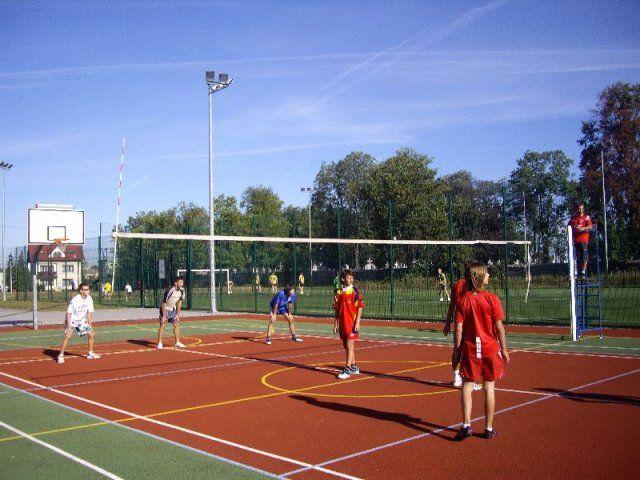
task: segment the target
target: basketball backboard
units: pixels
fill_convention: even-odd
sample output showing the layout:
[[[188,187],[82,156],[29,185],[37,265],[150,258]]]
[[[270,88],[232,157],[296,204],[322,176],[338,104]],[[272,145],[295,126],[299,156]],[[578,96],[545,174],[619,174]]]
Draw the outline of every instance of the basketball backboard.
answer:
[[[36,204],[35,208],[28,209],[28,244],[35,245],[51,244],[57,239],[67,239],[67,244],[84,244],[84,211],[75,209],[72,205],[40,204]]]

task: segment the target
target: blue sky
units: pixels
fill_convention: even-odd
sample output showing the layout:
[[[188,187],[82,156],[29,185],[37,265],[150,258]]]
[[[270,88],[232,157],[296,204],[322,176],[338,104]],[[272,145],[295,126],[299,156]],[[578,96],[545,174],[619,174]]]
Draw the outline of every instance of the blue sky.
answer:
[[[308,199],[299,188],[311,184],[322,162],[336,161],[352,150],[363,150],[382,160],[404,145],[432,156],[440,175],[466,168],[481,180],[506,177],[526,150],[562,149],[577,162],[581,120],[587,120],[601,90],[612,82],[640,82],[640,4],[636,1],[308,1],[256,2],[242,1],[0,1],[0,160],[15,164],[7,179],[7,246],[26,244],[26,211],[37,202],[73,204],[86,211],[86,236],[95,236],[100,222],[114,223],[121,137],[128,138],[121,219],[142,210],[165,209],[183,201],[208,204],[208,108],[204,71],[226,71],[236,80],[230,88],[214,95],[215,192],[237,196],[250,185],[269,185],[287,204],[304,205]]]

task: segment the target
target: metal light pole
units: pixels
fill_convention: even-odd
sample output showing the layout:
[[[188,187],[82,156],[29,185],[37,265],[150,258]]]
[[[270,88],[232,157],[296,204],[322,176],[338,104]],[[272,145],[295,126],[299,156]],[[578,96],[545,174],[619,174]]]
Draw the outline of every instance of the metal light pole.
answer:
[[[312,237],[311,226],[311,205],[312,187],[301,187],[301,192],[309,193],[308,212],[308,229],[309,241]],[[309,252],[310,274],[309,272],[310,280],[312,277],[313,268],[312,257],[312,244],[310,240],[309,245]]]
[[[602,185],[603,205],[604,227],[604,235],[605,257],[605,271],[607,274],[609,270],[608,247],[607,221],[606,198],[605,183],[604,160],[604,145],[603,145],[600,152],[601,166]]]
[[[2,234],[1,254],[2,258],[2,301],[6,303],[6,276],[5,269],[6,271],[5,258],[5,247],[6,225],[6,175],[7,171],[13,167],[13,164],[8,163],[4,162],[0,162],[0,167],[3,171],[3,211]]]
[[[213,149],[213,108],[212,99],[214,93],[227,87],[234,81],[225,73],[220,73],[217,80],[216,80],[214,71],[206,71],[205,80],[208,88],[209,110],[209,210],[210,220],[209,224],[210,230],[210,235],[214,236],[214,178]],[[211,313],[217,313],[215,293],[215,249],[214,240],[210,240],[210,291]]]

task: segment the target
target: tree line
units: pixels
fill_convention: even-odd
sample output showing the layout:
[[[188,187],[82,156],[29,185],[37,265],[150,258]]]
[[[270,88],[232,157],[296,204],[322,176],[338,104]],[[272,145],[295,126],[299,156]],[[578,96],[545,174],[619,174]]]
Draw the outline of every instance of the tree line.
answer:
[[[439,176],[432,156],[409,148],[400,148],[389,158],[377,159],[364,151],[351,152],[341,159],[323,163],[316,175],[311,199],[312,237],[427,239],[524,239],[532,240],[531,256],[534,263],[551,263],[565,260],[564,227],[577,202],[583,202],[602,232],[605,209],[607,213],[610,263],[615,266],[640,258],[640,84],[617,83],[602,90],[589,119],[582,122],[581,151],[577,175],[573,174],[574,161],[561,150],[527,151],[519,158],[509,176],[499,180],[477,179],[467,170]],[[249,186],[239,198],[220,194],[215,200],[216,232],[222,234],[291,237],[308,237],[309,228],[306,208],[286,205],[269,186]],[[387,247],[318,245],[311,252],[314,263],[330,270],[346,264],[359,270],[367,265],[388,266],[391,259],[403,268],[429,271],[446,262],[450,254],[448,248],[396,247],[392,251]],[[209,233],[208,210],[200,206],[184,202],[166,211],[140,212],[128,219],[123,231],[155,233]],[[218,246],[220,266],[242,270],[293,268],[293,245],[239,244],[221,242]],[[184,262],[187,255],[187,242],[144,242],[144,259],[160,255],[166,258],[169,249]],[[140,245],[133,241],[122,241],[120,266],[136,265],[141,255]],[[208,264],[208,244],[195,241],[190,250],[192,268],[205,268]],[[455,247],[458,260],[467,257],[502,258],[502,250]],[[299,270],[308,269],[308,246],[298,245],[295,250]],[[602,177],[604,171],[606,204],[602,202]],[[514,248],[508,261],[523,257]]]

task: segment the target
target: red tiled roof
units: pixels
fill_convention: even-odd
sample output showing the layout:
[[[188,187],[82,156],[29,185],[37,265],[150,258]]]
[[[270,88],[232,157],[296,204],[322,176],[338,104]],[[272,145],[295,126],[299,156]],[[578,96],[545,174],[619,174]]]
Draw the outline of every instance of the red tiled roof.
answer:
[[[56,249],[56,245],[30,245],[28,248],[28,261],[31,262],[35,258],[37,262],[60,261],[66,261],[70,262],[77,261],[83,261],[84,259],[83,250],[81,245],[67,245],[64,258],[56,256],[50,257],[51,253]]]

